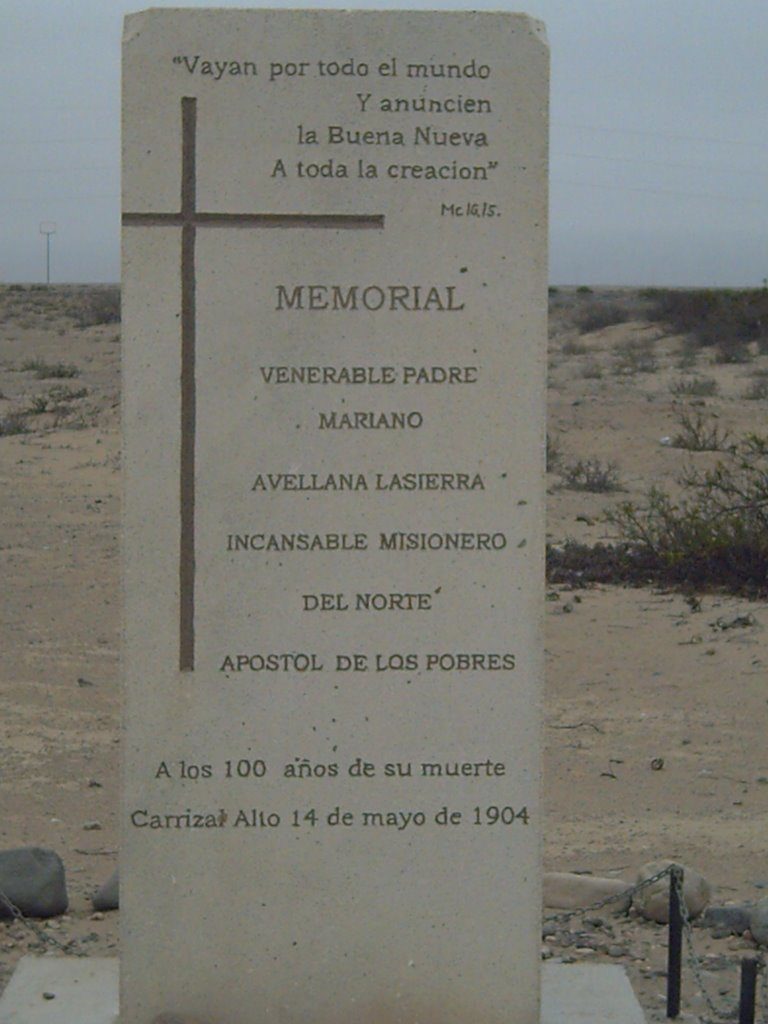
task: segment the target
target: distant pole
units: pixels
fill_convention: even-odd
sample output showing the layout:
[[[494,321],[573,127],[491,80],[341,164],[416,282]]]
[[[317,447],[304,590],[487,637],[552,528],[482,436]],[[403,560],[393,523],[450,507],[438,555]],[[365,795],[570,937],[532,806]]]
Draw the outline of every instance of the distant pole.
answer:
[[[40,234],[46,235],[46,285],[50,285],[50,244],[51,236],[56,233],[56,222],[40,222]]]

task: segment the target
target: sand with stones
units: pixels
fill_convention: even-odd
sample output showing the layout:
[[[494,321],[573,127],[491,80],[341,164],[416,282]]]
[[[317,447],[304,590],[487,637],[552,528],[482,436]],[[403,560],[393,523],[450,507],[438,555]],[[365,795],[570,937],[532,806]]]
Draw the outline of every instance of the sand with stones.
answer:
[[[21,411],[29,432],[0,438],[0,849],[28,844],[52,847],[66,861],[71,913],[43,926],[48,936],[95,955],[118,953],[118,913],[93,916],[88,898],[116,864],[120,699],[119,687],[120,323],[84,325],[109,304],[99,290],[80,288],[24,289],[0,288],[0,422]],[[548,671],[545,708],[545,867],[629,878],[643,861],[665,855],[690,863],[710,878],[723,901],[768,895],[768,691],[766,687],[768,604],[705,594],[697,611],[681,595],[649,589],[550,587],[546,609]],[[712,460],[712,455],[691,456],[660,441],[675,434],[680,404],[697,405],[734,433],[765,428],[768,402],[742,398],[756,370],[768,370],[768,355],[740,365],[716,365],[707,349],[683,372],[679,368],[681,341],[642,319],[642,303],[631,321],[583,334],[572,325],[578,303],[635,302],[632,291],[585,294],[560,289],[552,298],[548,431],[561,449],[561,466],[589,457],[616,463],[623,492],[597,495],[564,488],[558,471],[548,474],[548,536],[554,541],[611,537],[601,512],[614,501],[641,496],[651,484],[673,485],[687,459]],[[625,962],[650,1019],[661,1021],[665,931],[632,916],[616,921],[600,914],[604,925],[579,923],[542,945],[555,957]],[[695,930],[710,991],[736,992],[735,963],[752,945],[748,939],[715,939]],[[0,923],[0,990],[23,952],[37,949],[39,938],[19,924]],[[712,377],[719,387],[715,397],[680,400],[670,388],[682,376]],[[703,1009],[688,971],[684,1007]],[[751,616],[751,625],[721,629],[742,614]],[[57,363],[74,376],[40,376]],[[653,353],[650,368],[639,353]]]

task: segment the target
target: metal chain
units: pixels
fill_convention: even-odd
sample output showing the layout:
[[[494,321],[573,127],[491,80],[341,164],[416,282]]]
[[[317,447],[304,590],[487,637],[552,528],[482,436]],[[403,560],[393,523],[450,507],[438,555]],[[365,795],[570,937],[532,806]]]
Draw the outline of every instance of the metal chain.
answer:
[[[37,924],[25,916],[22,912],[11,900],[4,891],[0,888],[0,901],[9,911],[14,921],[25,927],[34,933],[42,943],[52,946],[69,955],[84,957],[88,954],[77,947],[74,939],[65,944],[46,932]]]
[[[543,922],[564,922],[575,916],[596,911],[614,902],[625,900],[632,897],[667,876],[671,875],[673,866],[669,866],[633,886],[628,886],[626,890],[612,894],[592,904],[544,917]]]
[[[733,1013],[718,1006],[707,992],[702,972],[703,964],[695,951],[693,929],[683,894],[683,887],[679,881],[675,881],[688,954],[687,961],[709,1011],[720,1022],[733,1020]],[[630,898],[664,878],[672,875],[673,865],[663,869],[639,883],[587,906],[547,916],[543,919],[545,923],[564,923],[573,917],[596,911],[612,903]],[[768,971],[762,957],[760,963],[758,993],[764,1024],[768,1024]]]
[[[673,876],[673,883],[676,888],[683,927],[683,933],[685,938],[688,955],[687,960],[696,982],[709,1011],[719,1021],[730,1021],[734,1018],[731,1010],[723,1009],[717,1005],[707,991],[703,977],[703,965],[694,948],[694,940],[693,929],[684,897],[683,886],[678,877]]]

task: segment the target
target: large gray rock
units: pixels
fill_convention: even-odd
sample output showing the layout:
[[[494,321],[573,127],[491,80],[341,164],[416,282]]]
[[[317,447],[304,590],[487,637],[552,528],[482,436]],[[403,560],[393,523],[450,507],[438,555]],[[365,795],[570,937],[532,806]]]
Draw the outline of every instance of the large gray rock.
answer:
[[[602,900],[609,896],[616,896],[630,888],[630,883],[617,879],[561,872],[545,872],[543,879],[543,901],[545,907],[557,909],[575,909],[589,906]],[[608,905],[608,909],[615,913],[627,911],[631,899],[627,897],[616,900]]]
[[[64,913],[68,906],[64,866],[60,858],[54,851],[35,847],[25,847],[0,852],[0,918],[9,918],[14,916],[2,896],[9,900],[26,917],[46,918]]]
[[[757,902],[750,912],[750,921],[749,928],[754,939],[760,946],[768,946],[768,896]]]
[[[663,869],[677,863],[684,869],[683,892],[684,902],[690,919],[694,919],[701,915],[712,899],[712,888],[709,882],[697,871],[676,861],[666,860],[645,863],[638,871],[637,884],[651,877]],[[632,903],[642,916],[658,923],[669,923],[669,893],[670,879],[666,876],[637,894]]]
[[[99,889],[92,899],[92,904],[95,910],[100,911],[105,911],[118,909],[119,905],[119,870],[116,868],[109,878]]]
[[[728,935],[741,935],[750,927],[752,906],[747,904],[730,904],[722,906],[710,906],[705,910],[702,921],[704,926],[712,929],[715,937],[724,937]]]

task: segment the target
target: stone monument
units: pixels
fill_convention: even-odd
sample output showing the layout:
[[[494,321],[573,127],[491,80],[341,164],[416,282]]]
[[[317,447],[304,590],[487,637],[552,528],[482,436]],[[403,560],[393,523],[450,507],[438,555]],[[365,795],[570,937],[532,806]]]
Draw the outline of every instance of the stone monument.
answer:
[[[640,1024],[644,1019],[621,968],[604,964],[546,965],[539,1015],[540,899],[539,709],[542,667],[547,52],[541,25],[522,15],[496,13],[161,9],[129,16],[125,24],[123,278],[125,477],[124,564],[126,719],[120,860],[122,925],[121,1000],[118,1012],[116,960],[25,956],[0,1001],[2,1024],[118,1024],[188,1021],[224,1024]]]
[[[539,711],[542,659],[547,50],[540,24],[512,13],[151,10],[127,18],[124,38],[125,738],[121,875],[123,1024],[149,1024],[163,1011],[229,1024],[275,1021],[323,1024],[532,1024],[539,1019]]]

